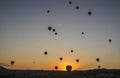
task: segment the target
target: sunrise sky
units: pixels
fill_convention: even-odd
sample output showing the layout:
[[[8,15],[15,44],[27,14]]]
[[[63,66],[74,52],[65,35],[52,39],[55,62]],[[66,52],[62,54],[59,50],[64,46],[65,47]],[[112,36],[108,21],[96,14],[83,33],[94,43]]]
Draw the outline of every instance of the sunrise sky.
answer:
[[[94,69],[99,65],[103,68],[116,69],[120,69],[120,0],[71,0],[73,4],[69,5],[69,0],[0,0],[0,65],[5,66],[9,68],[21,69],[50,70],[54,70],[54,66],[58,65],[58,70],[65,70],[66,65],[72,65],[73,69],[73,70]],[[56,35],[51,31],[48,30],[48,26],[51,26],[57,30],[55,31],[59,34],[57,35]],[[11,59],[15,61],[15,64],[12,66],[10,63]],[[96,57],[100,58],[100,62],[96,62]],[[91,16],[88,15],[88,11],[89,11],[93,12]],[[47,55],[43,55],[46,50],[48,53]],[[59,60],[60,57],[64,57],[62,61]],[[79,9],[77,11],[76,6],[79,6]],[[79,63],[76,62],[76,59],[79,59]],[[112,41],[111,43],[107,40],[111,39]],[[50,13],[46,13],[49,9]],[[80,34],[84,31],[84,35]],[[74,52],[72,53],[69,51],[73,50]]]

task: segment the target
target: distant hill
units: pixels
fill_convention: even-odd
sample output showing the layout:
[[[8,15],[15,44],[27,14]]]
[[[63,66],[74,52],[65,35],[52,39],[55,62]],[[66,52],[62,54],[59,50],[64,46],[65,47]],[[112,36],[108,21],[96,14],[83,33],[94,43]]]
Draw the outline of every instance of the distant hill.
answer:
[[[64,78],[68,77],[69,78],[120,78],[120,69],[97,69],[80,71],[80,70],[68,72],[66,71],[55,71],[51,70],[53,71],[47,70],[10,70],[2,66],[0,66],[0,78]]]
[[[2,66],[0,66],[0,71],[7,71],[10,70]]]

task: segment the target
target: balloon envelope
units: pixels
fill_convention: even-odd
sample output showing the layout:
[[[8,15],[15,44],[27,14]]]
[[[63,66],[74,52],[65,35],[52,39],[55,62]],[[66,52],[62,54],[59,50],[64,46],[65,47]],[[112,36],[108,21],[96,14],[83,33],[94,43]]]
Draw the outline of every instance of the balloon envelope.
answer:
[[[72,4],[72,1],[69,1],[69,4]]]
[[[96,58],[96,61],[99,62],[101,60],[98,58]]]
[[[55,70],[59,69],[58,68],[58,66],[55,66]]]
[[[80,33],[83,35],[84,33],[85,32]]]
[[[55,32],[55,29],[53,29],[53,32]]]
[[[61,56],[60,58],[61,62],[63,59]]]
[[[88,13],[89,17],[92,13],[90,10]]]
[[[51,31],[52,29],[51,25],[50,27],[49,25],[48,30]]]
[[[111,44],[112,40],[111,39],[108,40]]]
[[[73,51],[74,50],[71,50],[71,54]]]
[[[15,64],[14,63],[14,61],[11,61],[11,65]]]
[[[72,70],[72,66],[71,65],[67,65],[66,68],[67,71],[71,71]]]
[[[76,59],[76,62],[79,62],[79,59]]]
[[[56,31],[55,35],[59,34],[57,33]]]
[[[98,66],[99,70],[101,67],[99,64]]]
[[[47,13],[50,13],[49,9],[48,11],[47,9]]]
[[[77,11],[79,8],[79,6],[76,6]]]
[[[46,50],[44,53],[46,56],[48,54]]]

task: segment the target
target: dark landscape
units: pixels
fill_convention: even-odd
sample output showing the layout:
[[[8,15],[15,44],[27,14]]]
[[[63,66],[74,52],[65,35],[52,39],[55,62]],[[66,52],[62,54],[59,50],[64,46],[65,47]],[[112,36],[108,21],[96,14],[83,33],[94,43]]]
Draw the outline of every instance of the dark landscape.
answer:
[[[0,78],[120,78],[120,69],[99,69],[87,70],[83,70],[79,71],[81,70],[73,71],[69,71],[71,72],[67,71],[58,71],[52,70],[54,71],[46,70],[10,70],[3,67],[0,67]]]

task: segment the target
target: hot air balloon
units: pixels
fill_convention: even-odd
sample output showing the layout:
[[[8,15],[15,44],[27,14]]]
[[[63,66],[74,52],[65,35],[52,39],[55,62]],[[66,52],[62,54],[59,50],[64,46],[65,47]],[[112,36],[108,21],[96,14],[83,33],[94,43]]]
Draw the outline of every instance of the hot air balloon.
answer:
[[[13,64],[15,63],[12,59],[11,64],[11,65],[15,65]]]
[[[76,62],[79,62],[79,59],[76,59]]]
[[[90,10],[88,13],[89,17],[92,13]]]
[[[83,35],[84,33],[85,32],[80,33]]]
[[[101,67],[99,64],[98,66],[99,70]]]
[[[58,66],[55,66],[55,70],[59,69],[58,68]]]
[[[74,50],[71,50],[71,54],[73,51]]]
[[[55,32],[55,29],[53,29],[53,32]]]
[[[70,72],[72,70],[72,66],[71,65],[67,65],[66,68],[66,70]]]
[[[48,54],[46,50],[44,53],[46,56]]]
[[[55,36],[56,35],[59,33],[55,32]]]
[[[62,59],[64,58],[60,57],[60,61],[64,60]]]
[[[49,9],[48,11],[47,9],[47,13],[50,13]]]
[[[72,1],[69,1],[69,4],[72,4]]]
[[[79,6],[76,6],[77,11],[79,8]]]
[[[101,60],[98,58],[96,58],[96,61],[99,62]]]
[[[51,25],[50,27],[49,25],[48,30],[51,31],[52,29]]]
[[[108,40],[110,44],[112,41],[111,39]]]

